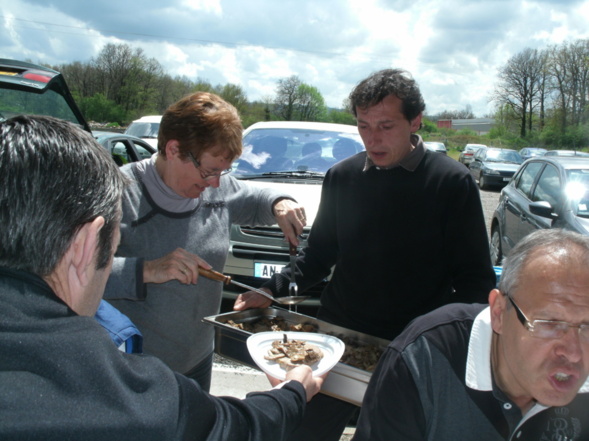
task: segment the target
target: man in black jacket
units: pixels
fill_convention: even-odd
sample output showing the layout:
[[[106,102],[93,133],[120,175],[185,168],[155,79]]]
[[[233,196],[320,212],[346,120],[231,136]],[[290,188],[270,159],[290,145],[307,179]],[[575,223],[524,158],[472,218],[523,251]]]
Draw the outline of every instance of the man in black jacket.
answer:
[[[327,173],[323,184],[320,206],[305,248],[297,260],[295,269],[288,266],[263,285],[276,296],[287,295],[291,271],[295,271],[299,293],[327,277],[335,264],[335,270],[322,295],[318,318],[353,330],[391,340],[415,317],[452,302],[485,302],[496,281],[489,254],[488,240],[478,188],[466,167],[445,155],[427,150],[417,132],[420,128],[425,105],[417,84],[406,72],[393,68],[375,73],[359,83],[349,97],[366,150],[336,164]],[[349,417],[355,411],[354,406],[320,394],[311,403],[303,424],[291,439],[334,441],[338,439]],[[235,309],[267,306],[267,301],[257,294],[245,293],[236,302]]]
[[[270,381],[277,386],[271,391],[250,394],[245,400],[214,397],[206,393],[192,380],[173,372],[155,357],[127,354],[118,350],[107,333],[93,317],[101,299],[120,237],[121,197],[126,181],[106,151],[87,133],[67,122],[48,117],[19,116],[0,123],[0,293],[0,439],[12,440],[164,440],[283,440],[301,421],[306,403],[320,388],[323,379],[313,377],[307,366],[290,371],[285,382]]]

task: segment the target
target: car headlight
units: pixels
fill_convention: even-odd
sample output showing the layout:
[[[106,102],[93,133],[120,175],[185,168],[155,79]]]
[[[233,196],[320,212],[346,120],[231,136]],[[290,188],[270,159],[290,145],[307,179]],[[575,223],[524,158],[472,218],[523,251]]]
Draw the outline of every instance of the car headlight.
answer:
[[[488,175],[497,175],[501,174],[497,170],[489,168],[483,168],[483,173],[487,174]]]

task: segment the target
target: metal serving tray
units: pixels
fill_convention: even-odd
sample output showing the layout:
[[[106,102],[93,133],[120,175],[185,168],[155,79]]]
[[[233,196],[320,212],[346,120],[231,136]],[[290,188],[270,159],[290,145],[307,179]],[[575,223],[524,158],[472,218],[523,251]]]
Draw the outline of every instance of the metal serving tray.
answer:
[[[251,357],[246,345],[246,340],[252,333],[239,329],[226,323],[230,320],[239,323],[253,322],[262,318],[283,318],[289,325],[306,324],[311,324],[317,327],[318,332],[352,339],[358,343],[384,348],[390,343],[386,340],[334,325],[312,317],[279,308],[267,308],[225,313],[213,316],[205,317],[203,321],[215,326],[215,352],[220,355],[252,367],[258,369]],[[321,392],[356,405],[360,406],[369,381],[371,377],[370,372],[339,362],[331,371],[323,384]]]

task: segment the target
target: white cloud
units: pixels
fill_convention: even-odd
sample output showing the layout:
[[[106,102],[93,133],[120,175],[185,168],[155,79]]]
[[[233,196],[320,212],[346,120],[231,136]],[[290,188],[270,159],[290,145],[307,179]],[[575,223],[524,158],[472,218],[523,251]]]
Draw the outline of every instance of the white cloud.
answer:
[[[74,0],[12,0],[0,5],[0,17],[4,30],[0,35],[0,54],[5,57],[55,64],[77,61],[86,62],[96,55],[107,42],[121,42],[142,48],[147,56],[156,58],[170,75],[184,75],[194,80],[200,78],[215,84],[235,83],[243,87],[251,101],[275,95],[277,80],[296,74],[303,81],[318,88],[329,106],[339,107],[356,83],[375,70],[387,67],[399,67],[409,70],[420,84],[429,112],[464,109],[468,104],[479,117],[492,111],[488,101],[495,85],[497,70],[511,57],[527,47],[542,49],[550,45],[589,37],[589,0],[422,0],[418,2],[406,0],[324,0],[320,2],[308,0],[209,0],[144,0],[132,10],[129,4],[115,0],[95,0],[91,3]]]

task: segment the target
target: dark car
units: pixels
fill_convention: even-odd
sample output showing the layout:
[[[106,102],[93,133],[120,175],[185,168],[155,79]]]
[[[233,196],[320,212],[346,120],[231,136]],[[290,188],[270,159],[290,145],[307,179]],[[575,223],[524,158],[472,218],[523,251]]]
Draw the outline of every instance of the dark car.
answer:
[[[578,232],[585,235],[589,234],[589,158],[561,157],[549,157],[543,156],[526,161],[508,185],[502,189],[498,205],[492,218],[490,247],[493,264],[499,265],[503,257],[527,234],[537,229],[562,228]]]
[[[547,152],[547,149],[534,147],[528,147],[521,149],[519,152],[522,157],[524,161],[533,157],[542,156]]]
[[[0,121],[22,114],[31,114],[52,116],[72,122],[80,126],[89,132],[91,131],[89,126],[75,102],[61,73],[49,68],[31,63],[8,59],[0,59]]]
[[[94,131],[93,134],[96,140],[112,154],[114,160],[120,166],[130,162],[140,161],[140,160],[151,157],[156,150],[147,142],[142,139],[137,137],[119,133],[102,131]]]
[[[514,150],[489,147],[487,148],[479,148],[474,155],[473,159],[469,167],[472,175],[479,184],[480,189],[486,189],[492,186],[497,187],[501,187],[507,184],[523,162],[522,158],[517,151]]]

